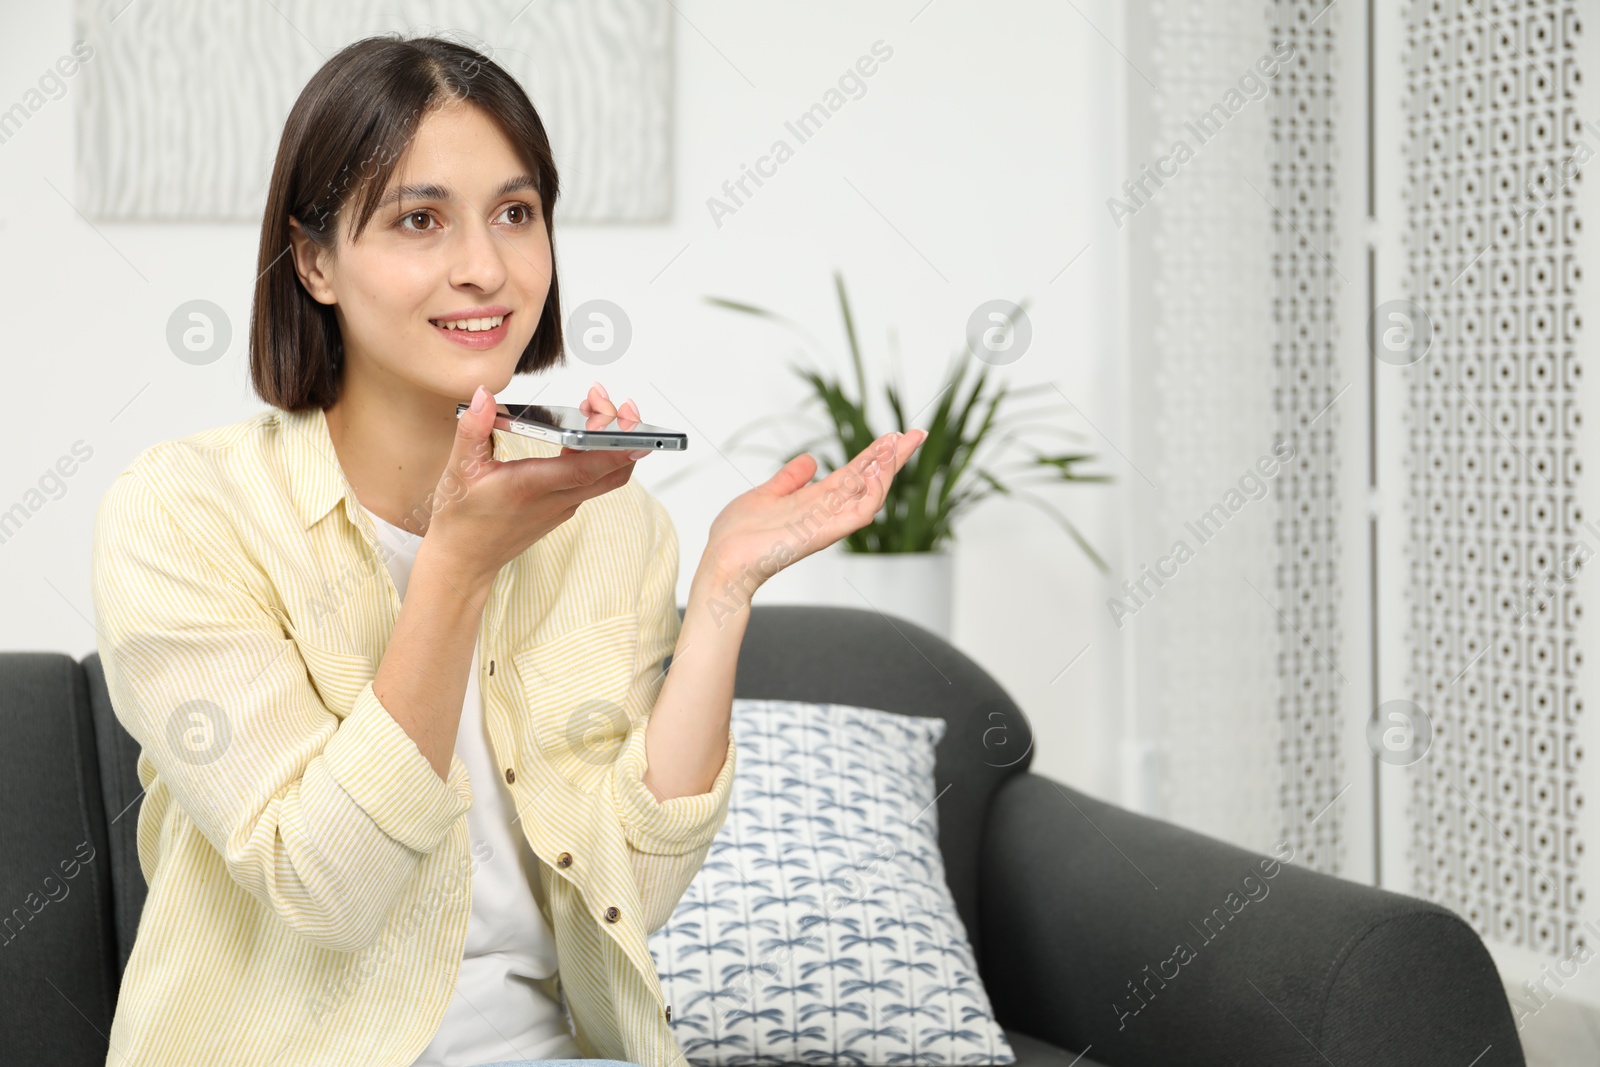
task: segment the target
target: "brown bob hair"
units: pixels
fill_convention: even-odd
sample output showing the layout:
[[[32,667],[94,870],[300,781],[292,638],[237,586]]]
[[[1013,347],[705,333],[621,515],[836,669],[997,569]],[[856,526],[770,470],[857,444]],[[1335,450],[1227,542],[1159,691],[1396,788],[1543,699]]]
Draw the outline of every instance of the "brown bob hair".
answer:
[[[346,208],[356,208],[349,239],[358,240],[423,117],[440,108],[463,102],[477,105],[497,122],[536,181],[551,239],[551,281],[538,325],[514,372],[532,373],[565,363],[553,229],[558,180],[545,127],[523,89],[502,67],[475,49],[434,35],[405,39],[397,33],[364,38],[343,48],[320,68],[303,89],[287,117],[275,160],[262,224],[249,341],[249,365],[253,389],[267,403],[290,412],[328,407],[337,400],[342,380],[343,344],[333,307],[319,303],[304,289],[289,253],[289,218],[297,218],[309,237],[322,248],[335,248]]]

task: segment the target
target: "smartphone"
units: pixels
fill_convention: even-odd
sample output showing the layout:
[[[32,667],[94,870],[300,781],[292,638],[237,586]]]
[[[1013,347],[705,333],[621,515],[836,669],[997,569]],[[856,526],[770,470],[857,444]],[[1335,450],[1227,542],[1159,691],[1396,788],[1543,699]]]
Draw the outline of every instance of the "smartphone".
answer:
[[[496,428],[580,450],[624,449],[687,450],[687,434],[647,423],[635,422],[630,429],[623,429],[616,418],[598,428],[590,428],[591,418],[574,406],[526,404],[500,404],[495,422]],[[470,409],[469,403],[458,403],[457,418]]]

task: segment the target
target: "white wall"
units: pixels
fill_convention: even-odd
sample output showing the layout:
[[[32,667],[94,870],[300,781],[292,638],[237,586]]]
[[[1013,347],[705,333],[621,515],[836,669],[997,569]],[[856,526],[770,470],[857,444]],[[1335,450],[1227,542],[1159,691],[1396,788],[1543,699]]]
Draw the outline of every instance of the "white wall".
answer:
[[[998,376],[1019,386],[1052,380],[1110,440],[1126,447],[1120,400],[1119,243],[1109,238],[1104,203],[1120,183],[1123,60],[1088,20],[1118,40],[1120,14],[1110,0],[960,4],[952,0],[755,5],[676,0],[675,211],[670,225],[563,227],[557,206],[556,239],[567,304],[607,297],[628,310],[636,335],[626,357],[602,369],[571,359],[541,399],[571,403],[598,377],[616,398],[635,397],[645,418],[687,428],[706,461],[660,490],[680,529],[683,596],[716,510],[776,469],[770,457],[744,452],[723,463],[709,447],[758,415],[793,410],[803,394],[786,366],[794,344],[777,329],[702,303],[711,293],[782,309],[832,345],[840,374],[848,370],[829,271],[844,270],[873,375],[887,367],[887,330],[896,329],[912,409],[929,399],[974,307],[987,299],[1032,297],[1033,348]],[[94,453],[0,550],[0,649],[94,651],[89,575],[92,514],[109,481],[147,444],[242,418],[262,407],[249,389],[244,348],[259,234],[255,225],[90,225],[73,206],[74,94],[70,80],[64,98],[48,102],[0,150],[0,269],[11,331],[2,369],[12,415],[0,427],[0,512],[19,502],[80,438]],[[956,641],[1011,692],[1036,727],[1035,769],[1103,795],[1114,796],[1122,663],[1100,576],[1045,514],[1024,504],[992,500],[959,528]],[[881,38],[894,52],[853,99],[734,215],[717,225],[705,205]],[[7,2],[0,7],[0,108],[17,101],[73,41],[72,5]],[[1092,440],[1120,485],[1049,491],[1120,573],[1120,487],[1133,475],[1104,437]],[[212,299],[233,318],[235,344],[225,358],[202,368],[180,363],[165,346],[165,320],[179,302]],[[837,599],[830,561],[818,555],[778,577],[756,599]],[[637,473],[652,486],[689,457],[654,456]]]

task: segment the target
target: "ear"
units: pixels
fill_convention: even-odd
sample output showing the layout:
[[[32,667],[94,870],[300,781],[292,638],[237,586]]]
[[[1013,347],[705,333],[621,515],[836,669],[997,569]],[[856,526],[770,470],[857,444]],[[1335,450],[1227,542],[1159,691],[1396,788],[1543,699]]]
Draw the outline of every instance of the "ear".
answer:
[[[290,216],[289,223],[291,249],[296,271],[305,289],[320,303],[331,305],[338,303],[326,268],[330,253],[310,238],[297,218]]]

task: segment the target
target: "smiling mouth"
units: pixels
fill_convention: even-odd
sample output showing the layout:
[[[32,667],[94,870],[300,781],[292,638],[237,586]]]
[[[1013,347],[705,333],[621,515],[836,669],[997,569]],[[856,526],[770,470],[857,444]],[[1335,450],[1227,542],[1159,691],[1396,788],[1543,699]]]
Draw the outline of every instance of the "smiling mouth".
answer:
[[[509,318],[509,314],[479,318],[457,319],[448,321],[434,320],[429,320],[435,327],[447,330],[473,333],[490,331],[501,325],[503,321]]]

